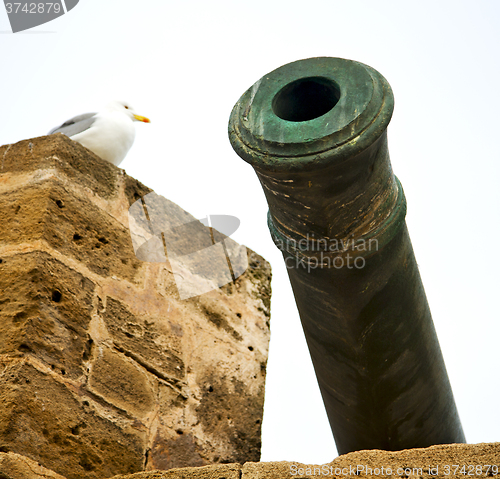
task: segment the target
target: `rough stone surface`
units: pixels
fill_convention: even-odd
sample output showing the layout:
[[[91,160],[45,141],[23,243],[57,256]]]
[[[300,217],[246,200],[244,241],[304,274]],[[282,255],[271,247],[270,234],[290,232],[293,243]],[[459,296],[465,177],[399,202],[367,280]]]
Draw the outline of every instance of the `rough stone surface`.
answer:
[[[101,276],[116,276],[134,283],[141,282],[138,271],[140,264],[132,250],[129,232],[117,221],[90,201],[76,197],[69,191],[59,179],[52,177],[39,184],[17,189],[2,196],[2,208],[0,214],[0,223],[11,226],[2,231],[2,241],[14,245],[41,240],[49,247],[70,259],[82,263],[94,273]]]
[[[200,467],[177,468],[166,471],[143,472],[125,476],[116,476],[112,479],[123,479],[127,478],[134,479],[241,479],[241,464],[225,464],[223,465],[212,465]]]
[[[338,457],[331,462],[321,465],[310,465],[294,462],[273,462],[215,465],[196,467],[177,468],[166,471],[154,471],[115,476],[111,479],[289,479],[348,478],[353,476],[363,478],[397,477],[407,479],[425,479],[438,478],[449,479],[455,477],[481,477],[485,479],[500,476],[500,443],[485,443],[476,445],[459,444],[432,446],[428,448],[406,450],[397,452],[375,450],[354,452]],[[42,478],[66,479],[43,468],[25,457],[11,453],[7,454],[0,453],[0,479],[7,477],[11,479],[36,479]]]
[[[18,453],[68,478],[101,478],[147,470],[253,461],[260,459],[260,438],[269,337],[270,267],[260,256],[248,250],[248,271],[227,286],[181,301],[169,262],[143,262],[136,258],[128,226],[128,208],[152,190],[64,136],[55,134],[0,147],[0,287],[0,452]]]
[[[24,456],[13,453],[4,453],[0,452],[0,479],[65,479],[64,477],[43,467],[36,462]]]
[[[395,452],[376,450],[358,451],[340,456],[330,463],[323,465],[307,465],[291,462],[259,463],[247,463],[242,468],[242,478],[249,479],[281,479],[293,477],[297,479],[316,478],[346,478],[354,476],[359,478],[366,477],[392,477],[423,479],[434,477],[446,478],[471,476],[484,478],[495,476],[490,468],[488,477],[485,468],[482,474],[469,474],[472,470],[468,465],[491,465],[496,464],[500,471],[500,443],[471,445],[463,444],[441,445]],[[445,467],[453,465],[466,466],[466,475],[459,471],[452,473],[456,469],[452,467],[448,475]],[[438,475],[430,474],[429,468],[433,468],[432,472],[436,472],[436,466]]]
[[[441,445],[418,449],[414,449],[392,452],[378,450],[360,451],[340,456],[331,462],[323,465],[307,465],[295,462],[279,462],[245,463],[242,467],[238,464],[200,468],[186,468],[116,476],[112,479],[230,479],[234,478],[249,479],[304,479],[364,477],[376,478],[387,477],[426,479],[430,478],[477,477],[487,478],[500,476],[500,443],[470,445],[464,444]],[[486,467],[477,467],[496,464],[496,468]],[[232,466],[236,469],[226,469]]]
[[[83,385],[65,380],[35,357],[12,358],[3,354],[0,363],[0,438],[2,450],[16,452],[39,462],[46,467],[72,478],[82,477],[95,478],[112,476],[117,470],[134,472],[143,469],[145,444],[147,437],[147,428],[134,419],[114,410],[104,401],[87,393]]]

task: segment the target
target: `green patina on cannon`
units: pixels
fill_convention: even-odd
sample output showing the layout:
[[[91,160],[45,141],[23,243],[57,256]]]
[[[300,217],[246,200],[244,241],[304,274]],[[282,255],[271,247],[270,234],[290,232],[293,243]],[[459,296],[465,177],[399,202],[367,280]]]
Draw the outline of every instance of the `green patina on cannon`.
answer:
[[[464,443],[465,439],[405,222],[406,202],[401,184],[391,171],[386,130],[391,118],[394,102],[390,85],[377,71],[361,63],[337,58],[312,58],[287,64],[266,75],[245,92],[233,109],[229,124],[229,139],[238,155],[253,166],[261,183],[269,205],[268,223],[273,241],[282,250],[331,428],[340,454],[363,449],[397,450],[447,443]]]

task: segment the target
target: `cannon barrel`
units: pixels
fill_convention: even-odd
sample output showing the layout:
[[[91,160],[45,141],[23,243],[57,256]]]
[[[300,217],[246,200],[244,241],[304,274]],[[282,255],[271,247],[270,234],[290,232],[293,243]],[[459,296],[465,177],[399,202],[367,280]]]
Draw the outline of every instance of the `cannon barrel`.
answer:
[[[445,366],[405,222],[406,202],[400,182],[393,174],[389,157],[386,130],[391,118],[394,104],[391,87],[382,75],[370,67],[350,60],[323,57],[297,61],[283,66],[266,75],[245,92],[233,108],[229,123],[230,142],[239,156],[252,165],[261,183],[269,206],[268,223],[273,241],[282,251],[320,389],[339,454],[364,449],[396,450],[465,441]]]

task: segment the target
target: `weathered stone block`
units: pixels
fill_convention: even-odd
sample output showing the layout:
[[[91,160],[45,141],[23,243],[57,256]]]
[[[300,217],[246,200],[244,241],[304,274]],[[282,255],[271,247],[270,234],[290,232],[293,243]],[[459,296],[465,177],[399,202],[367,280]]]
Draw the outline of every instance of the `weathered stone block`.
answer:
[[[103,345],[97,347],[94,360],[89,375],[89,390],[120,409],[131,413],[136,417],[142,418],[146,416],[154,409],[156,396],[156,383],[149,378],[145,370],[134,361],[121,354]]]
[[[55,471],[60,471],[69,479],[78,479],[84,477],[89,479],[109,477],[119,471],[130,473],[141,470],[144,463],[145,428],[139,425],[135,426],[133,419],[112,422],[96,411],[95,405],[76,384],[72,390],[57,380],[56,376],[40,371],[26,359],[12,359],[0,358],[0,447],[3,452],[13,451],[28,457]]]
[[[71,378],[78,378],[84,374],[83,363],[88,353],[88,342],[90,338],[86,332],[91,319],[93,294],[95,285],[92,281],[43,252],[33,252],[0,258],[0,354],[23,355],[33,355],[42,360],[51,368]]]
[[[0,195],[0,223],[8,226],[0,233],[0,245],[28,243],[41,239],[50,247],[62,254],[82,263],[94,273],[103,276],[119,276],[132,282],[136,280],[137,270],[142,264],[135,257],[129,233],[119,222],[85,198],[77,198],[65,188],[57,178],[52,177],[39,184],[26,186]]]
[[[109,297],[103,314],[103,318],[115,346],[118,350],[131,357],[148,370],[164,380],[175,384],[185,376],[185,367],[179,351],[176,347],[176,335],[170,335],[167,324],[167,332],[162,326],[162,320],[154,321],[146,315],[135,315],[122,303]]]
[[[12,175],[40,170],[58,169],[72,182],[90,189],[103,198],[109,198],[117,193],[121,170],[110,163],[104,161],[83,146],[71,140],[62,134],[43,136],[0,147],[0,172],[10,179]]]
[[[111,479],[196,479],[241,479],[241,464],[225,464],[223,465],[210,465],[202,467],[189,467],[178,469],[174,469],[167,471],[159,471],[138,473],[126,476],[117,476]]]
[[[247,384],[233,376],[229,383],[220,379],[219,371],[215,370],[206,373],[206,379],[209,386],[203,390],[199,406],[195,409],[204,429],[211,432],[214,437],[226,438],[236,452],[232,457],[233,461],[243,463],[250,457],[260,458],[261,440],[261,415],[255,412],[259,411],[264,399],[264,392],[263,388],[255,395],[246,395]],[[257,380],[257,374],[249,378]]]
[[[24,456],[13,453],[4,453],[0,452],[0,479],[67,479],[62,476],[41,466],[36,462]]]

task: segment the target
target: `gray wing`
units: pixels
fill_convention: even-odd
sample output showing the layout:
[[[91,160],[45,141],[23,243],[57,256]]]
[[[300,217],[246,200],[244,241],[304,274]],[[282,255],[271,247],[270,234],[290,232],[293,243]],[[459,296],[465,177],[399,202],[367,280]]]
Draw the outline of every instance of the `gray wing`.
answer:
[[[73,136],[86,130],[90,128],[95,121],[97,113],[86,113],[74,117],[66,121],[61,125],[51,130],[48,134],[62,133],[69,137]]]

